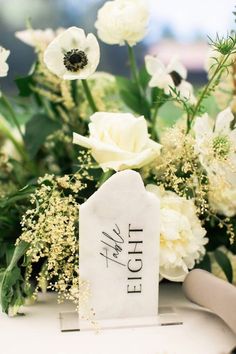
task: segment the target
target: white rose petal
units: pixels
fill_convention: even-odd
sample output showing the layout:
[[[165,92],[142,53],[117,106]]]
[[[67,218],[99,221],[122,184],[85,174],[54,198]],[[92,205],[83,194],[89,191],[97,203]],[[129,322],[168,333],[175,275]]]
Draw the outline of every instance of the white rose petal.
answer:
[[[189,270],[193,268],[196,262],[201,259],[205,252],[204,245],[208,242],[205,237],[206,231],[202,226],[196,214],[196,209],[193,201],[180,197],[175,193],[170,191],[166,191],[154,185],[148,185],[147,190],[155,194],[161,201],[161,225],[160,248],[160,275],[164,278],[174,281],[183,281]]]
[[[70,27],[54,39],[45,50],[44,59],[45,64],[49,70],[59,77],[66,80],[85,79],[92,75],[95,71],[98,65],[100,57],[100,49],[96,37],[91,33],[86,36],[82,28]]]
[[[103,6],[98,12],[97,20],[95,26],[98,31],[98,37],[104,42],[108,44],[115,44],[124,45],[126,41],[131,47],[142,40],[146,34],[149,18],[149,14],[147,6],[143,0],[115,0],[111,1],[107,1]]]
[[[0,77],[6,77],[8,73],[9,67],[6,61],[7,61],[8,58],[10,54],[10,51],[0,46]]]
[[[118,171],[130,168],[140,168],[154,160],[160,153],[161,145],[151,140],[148,135],[146,120],[142,117],[137,118],[129,113],[117,113],[97,112],[91,116],[91,122],[89,126],[90,137],[85,137],[75,133],[73,134],[73,142],[86,148],[91,149],[91,153],[94,158],[104,170],[111,169]]]

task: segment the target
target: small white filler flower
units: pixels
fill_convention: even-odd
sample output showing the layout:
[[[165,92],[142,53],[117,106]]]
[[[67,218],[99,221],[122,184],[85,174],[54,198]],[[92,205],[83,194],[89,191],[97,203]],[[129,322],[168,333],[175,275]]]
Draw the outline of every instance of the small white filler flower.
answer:
[[[99,62],[100,56],[100,51],[98,42],[95,36],[91,32],[86,36],[83,29],[75,27],[70,27],[58,36],[49,44],[44,53],[44,60],[45,64],[49,70],[59,77],[66,80],[86,79],[95,72]]]
[[[8,58],[10,54],[10,51],[0,46],[0,77],[6,77],[8,73],[9,67],[6,61],[7,61]]]

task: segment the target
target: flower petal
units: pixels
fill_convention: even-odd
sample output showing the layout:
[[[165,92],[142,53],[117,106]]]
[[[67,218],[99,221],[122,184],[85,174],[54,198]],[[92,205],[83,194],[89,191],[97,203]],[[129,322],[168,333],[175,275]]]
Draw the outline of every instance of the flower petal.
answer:
[[[187,77],[187,71],[183,64],[179,61],[178,57],[174,57],[170,62],[167,67],[167,72],[170,73],[174,71],[178,73],[181,77],[181,78],[185,80]]]
[[[234,119],[234,117],[232,113],[230,108],[228,108],[218,114],[215,125],[215,131],[216,133],[220,133],[227,134],[228,135],[231,130],[230,125],[231,123]]]
[[[158,71],[159,74],[164,73],[166,73],[166,69],[164,65],[159,59],[155,57],[150,55],[146,55],[145,58],[145,63],[147,71],[151,76],[155,74]]]
[[[199,139],[202,139],[212,135],[213,123],[210,119],[207,113],[206,113],[201,117],[197,117],[193,128],[195,133],[196,138],[197,142]]]
[[[181,97],[182,97],[188,100],[190,104],[195,104],[196,102],[196,97],[194,96],[193,87],[190,83],[184,80],[183,80],[178,87],[178,91],[180,92]]]
[[[164,267],[160,267],[160,274],[162,277],[171,281],[178,282],[183,282],[185,278],[188,273],[189,272],[185,270],[181,267],[171,267],[165,266],[167,267],[162,266]]]
[[[90,34],[86,37],[83,29],[75,27],[71,27],[64,31],[57,36],[49,45],[45,51],[44,56],[44,60],[45,64],[49,70],[59,77],[68,80],[81,79],[85,79],[94,73],[96,69],[100,59],[100,51],[98,43],[96,37],[92,34]],[[88,63],[84,67],[80,69],[76,72],[70,71],[65,67],[64,62],[64,54],[74,49],[82,50],[87,55]]]
[[[165,94],[167,94],[167,95],[171,93],[171,87],[175,87],[174,83],[170,75],[165,73],[161,73],[157,72],[151,79],[149,83],[149,86],[152,87],[158,87],[164,90]]]

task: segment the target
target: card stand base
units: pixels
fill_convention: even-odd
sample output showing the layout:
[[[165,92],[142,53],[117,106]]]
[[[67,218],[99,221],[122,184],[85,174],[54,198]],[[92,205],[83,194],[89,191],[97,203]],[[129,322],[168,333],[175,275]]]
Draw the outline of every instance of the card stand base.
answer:
[[[146,327],[161,326],[165,326],[182,325],[183,322],[179,314],[171,307],[159,307],[159,315],[155,317],[124,318],[120,319],[116,319],[108,320],[97,321],[96,325],[91,324],[89,321],[84,321],[79,319],[78,313],[74,312],[63,312],[59,314],[60,326],[61,332],[86,331],[97,331],[105,329],[112,329],[131,328]]]

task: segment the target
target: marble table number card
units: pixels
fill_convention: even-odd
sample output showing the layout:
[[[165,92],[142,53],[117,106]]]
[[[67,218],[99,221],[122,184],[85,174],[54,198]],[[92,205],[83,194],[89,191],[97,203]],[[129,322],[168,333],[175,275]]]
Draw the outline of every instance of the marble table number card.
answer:
[[[147,325],[157,321],[158,304],[159,268],[159,259],[160,209],[159,200],[145,189],[141,176],[136,172],[127,170],[115,174],[104,183],[80,208],[80,278],[89,283],[90,293],[88,300],[89,305],[94,311],[94,319],[101,328],[132,325]],[[80,311],[81,330],[86,327],[85,321],[81,320],[86,316],[82,305]]]

